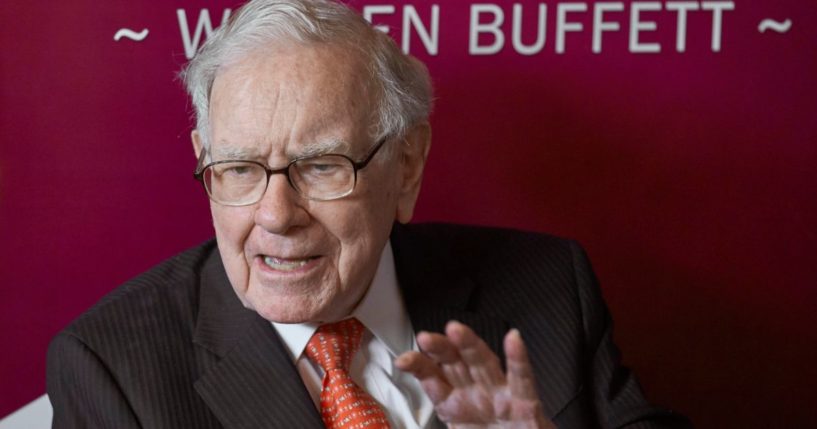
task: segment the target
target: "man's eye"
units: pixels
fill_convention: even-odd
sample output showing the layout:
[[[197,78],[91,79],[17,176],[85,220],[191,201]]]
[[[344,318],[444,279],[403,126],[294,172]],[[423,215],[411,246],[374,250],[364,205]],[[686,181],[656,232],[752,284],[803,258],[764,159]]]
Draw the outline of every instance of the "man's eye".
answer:
[[[248,166],[231,166],[227,168],[226,168],[223,174],[235,175],[238,176],[242,175],[246,175],[250,173],[252,169]]]
[[[335,163],[313,163],[308,166],[312,172],[327,173],[333,172],[335,169],[340,168],[340,165]]]
[[[247,183],[259,180],[262,175],[263,177],[263,169],[259,168],[255,165],[239,163],[226,163],[216,167],[214,173],[217,178],[222,181],[232,183]]]
[[[252,166],[244,164],[231,164],[229,163],[227,164],[220,165],[215,168],[216,173],[221,176],[245,176],[252,173],[255,170]]]
[[[322,176],[335,174],[343,170],[345,165],[337,161],[329,159],[324,160],[320,159],[316,159],[308,162],[303,162],[297,167],[302,174],[315,175],[320,175]]]

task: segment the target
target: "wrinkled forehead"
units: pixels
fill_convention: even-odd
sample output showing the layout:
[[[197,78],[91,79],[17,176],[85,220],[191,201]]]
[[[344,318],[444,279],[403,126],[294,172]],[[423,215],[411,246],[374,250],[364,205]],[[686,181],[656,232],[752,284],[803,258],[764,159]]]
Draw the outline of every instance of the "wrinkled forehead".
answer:
[[[236,151],[264,151],[266,146],[284,147],[288,151],[294,146],[352,145],[356,142],[367,144],[375,120],[376,90],[366,60],[360,52],[339,45],[290,43],[256,49],[221,70],[214,81],[210,99],[210,131],[213,150]],[[307,148],[299,147],[299,153]]]

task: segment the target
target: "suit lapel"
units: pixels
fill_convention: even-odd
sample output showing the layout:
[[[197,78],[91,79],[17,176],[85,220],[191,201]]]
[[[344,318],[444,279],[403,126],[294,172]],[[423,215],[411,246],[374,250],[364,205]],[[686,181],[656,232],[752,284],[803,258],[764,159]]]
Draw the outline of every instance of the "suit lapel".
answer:
[[[216,249],[206,263],[202,271],[199,311],[194,339],[195,343],[218,356],[219,361],[194,383],[196,390],[221,422],[225,428],[324,428],[320,417],[286,349],[269,322],[253,311],[244,309],[231,287]]]
[[[476,288],[476,283],[463,271],[456,268],[451,258],[435,252],[445,253],[445,249],[438,247],[432,250],[423,248],[421,243],[414,241],[414,237],[404,229],[407,227],[395,224],[391,238],[395,259],[395,267],[409,316],[415,331],[443,332],[447,321],[456,320],[469,326],[504,361],[504,353],[502,346],[504,335],[509,330],[509,325],[505,320],[489,316],[482,312],[476,312],[469,306]]]

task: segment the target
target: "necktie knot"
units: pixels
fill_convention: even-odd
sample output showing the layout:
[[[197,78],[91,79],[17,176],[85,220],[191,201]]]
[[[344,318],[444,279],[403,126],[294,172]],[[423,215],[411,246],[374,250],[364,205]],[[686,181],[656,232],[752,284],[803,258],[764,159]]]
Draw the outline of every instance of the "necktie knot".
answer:
[[[374,399],[354,382],[349,374],[349,369],[353,356],[359,347],[365,327],[356,319],[352,318],[320,326],[308,343],[305,351],[308,357],[324,369],[324,374],[320,398],[321,416],[327,429],[389,429],[389,424],[384,411]]]
[[[321,325],[309,341],[306,348],[307,356],[323,368],[327,372],[339,369],[348,371],[353,357],[359,347],[363,332],[365,328],[357,319],[352,318],[329,324]]]

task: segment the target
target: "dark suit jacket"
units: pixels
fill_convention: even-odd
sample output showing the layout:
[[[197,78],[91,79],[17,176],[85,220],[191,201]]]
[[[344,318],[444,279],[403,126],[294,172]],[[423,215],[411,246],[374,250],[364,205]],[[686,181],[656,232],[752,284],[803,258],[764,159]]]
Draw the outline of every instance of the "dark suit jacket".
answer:
[[[54,427],[155,428],[322,428],[322,421],[285,348],[270,323],[240,304],[228,281],[214,240],[171,259],[113,291],[53,339],[48,352],[48,393],[54,407]],[[560,428],[632,428],[687,427],[688,423],[680,415],[648,406],[633,375],[619,364],[619,354],[611,339],[611,321],[585,254],[575,243],[548,236],[513,231],[445,225],[396,225],[391,238],[399,281],[414,330],[441,331],[448,320],[457,319],[471,326],[500,355],[503,334],[513,326],[520,330],[528,346],[544,410]]]

